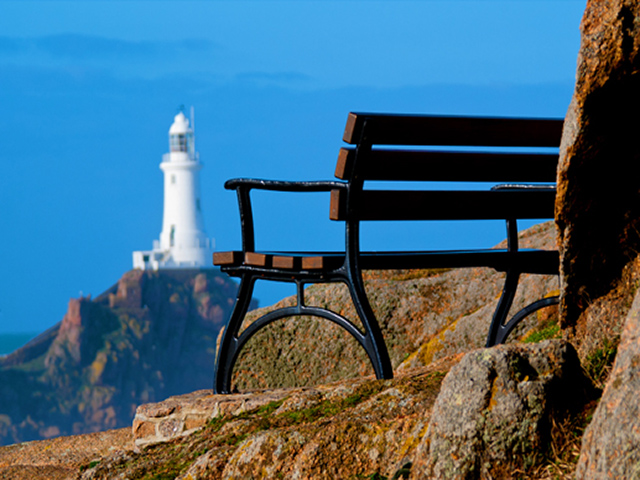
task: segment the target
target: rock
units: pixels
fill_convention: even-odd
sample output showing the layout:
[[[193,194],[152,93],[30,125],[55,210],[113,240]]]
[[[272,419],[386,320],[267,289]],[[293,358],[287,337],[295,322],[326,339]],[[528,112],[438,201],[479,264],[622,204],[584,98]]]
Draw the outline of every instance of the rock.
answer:
[[[593,395],[593,387],[582,371],[575,350],[563,340],[549,340],[538,344],[501,346],[469,353],[447,374],[431,414],[428,429],[418,448],[414,467],[420,478],[474,479],[479,478],[511,478],[512,473],[525,464],[525,459],[543,451],[549,438],[552,417],[561,417],[571,410],[577,409]]]
[[[182,479],[283,478],[317,479],[392,477],[401,467],[411,461],[429,420],[429,414],[446,371],[459,360],[459,356],[429,366],[404,372],[392,380],[381,381],[370,378],[347,380],[334,384],[311,387],[254,391],[246,394],[218,395],[199,392],[140,407],[137,412],[158,427],[166,420],[179,424],[187,415],[198,415],[207,419],[198,430],[186,436],[177,431],[125,459],[120,455],[105,459],[83,474],[84,479],[98,479],[125,478],[176,478]]]
[[[101,459],[118,453],[123,453],[133,449],[131,430],[127,428],[118,430],[30,442],[0,448],[0,478],[15,480],[65,480],[78,478],[80,470],[92,464],[98,464]]]
[[[589,0],[582,22],[582,42],[578,62],[576,87],[566,118],[561,147],[556,205],[556,220],[559,230],[562,281],[564,288],[561,301],[562,321],[565,326],[574,326],[587,306],[611,289],[627,263],[635,258],[640,246],[640,192],[637,181],[640,176],[640,144],[636,138],[640,127],[640,71],[640,3],[636,0]]]
[[[116,293],[109,293],[109,307],[114,308],[118,307],[125,308],[141,308],[143,300],[143,291],[147,278],[144,271],[140,270],[132,270],[124,274],[118,282]]]
[[[136,415],[133,422],[133,431],[136,447],[140,448],[186,436],[206,426],[212,419],[226,415],[238,415],[248,410],[257,409],[269,403],[281,401],[285,397],[290,396],[296,393],[278,390],[261,394],[245,394],[213,395],[210,390],[201,390],[188,394],[171,397],[161,402],[153,404],[144,404],[137,408]]]
[[[120,326],[117,317],[110,309],[98,303],[94,303],[88,298],[70,299],[67,312],[61,323],[57,336],[48,350],[44,360],[45,366],[51,374],[56,375],[57,371],[73,366],[73,368],[83,368],[88,366],[95,357],[97,351],[102,345],[102,338]]]
[[[640,379],[640,293],[637,293],[627,318],[614,364],[592,421],[584,433],[580,458],[577,469],[577,478],[583,480],[606,478],[638,478],[640,474],[640,451],[637,447],[640,443]]]
[[[590,302],[580,316],[578,323],[564,332],[564,338],[572,343],[576,349],[586,371],[593,376],[594,381],[598,382],[598,387],[603,388],[606,380],[606,371],[600,371],[603,357],[614,355],[629,312],[634,300],[637,288],[640,283],[640,256],[637,259],[624,267],[620,279],[614,282],[609,292],[602,296]],[[610,358],[606,366],[610,367],[614,358]]]

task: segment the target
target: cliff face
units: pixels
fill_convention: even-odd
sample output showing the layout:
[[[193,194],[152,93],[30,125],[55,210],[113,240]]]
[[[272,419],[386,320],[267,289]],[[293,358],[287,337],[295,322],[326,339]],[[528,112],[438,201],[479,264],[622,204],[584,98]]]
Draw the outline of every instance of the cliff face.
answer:
[[[0,443],[5,444],[60,435],[84,433],[131,425],[136,405],[211,386],[216,338],[232,307],[235,297],[236,285],[218,272],[211,270],[154,271],[131,271],[126,273],[115,286],[95,299],[87,298],[71,299],[67,313],[61,322],[22,348],[0,360]]]

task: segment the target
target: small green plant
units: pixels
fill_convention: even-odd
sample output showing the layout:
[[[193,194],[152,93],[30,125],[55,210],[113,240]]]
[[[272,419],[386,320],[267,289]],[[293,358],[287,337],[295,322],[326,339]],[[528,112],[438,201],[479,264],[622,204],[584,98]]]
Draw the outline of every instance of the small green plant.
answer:
[[[540,342],[544,340],[556,338],[560,337],[561,332],[559,327],[557,324],[553,323],[544,326],[538,330],[532,332],[527,335],[523,340],[524,343],[536,343]]]
[[[254,413],[259,416],[265,417],[270,415],[276,410],[284,403],[284,399],[270,402],[258,408]]]
[[[584,362],[584,370],[598,388],[603,388],[616,356],[619,339],[610,340],[605,338],[602,342],[601,346],[588,355]]]
[[[218,432],[222,427],[225,424],[229,421],[229,417],[227,416],[222,415],[215,417],[209,421],[208,426],[211,430],[213,432]]]
[[[91,469],[98,465],[100,462],[100,460],[94,460],[85,465],[83,465],[80,467],[80,471],[82,472],[86,470]]]

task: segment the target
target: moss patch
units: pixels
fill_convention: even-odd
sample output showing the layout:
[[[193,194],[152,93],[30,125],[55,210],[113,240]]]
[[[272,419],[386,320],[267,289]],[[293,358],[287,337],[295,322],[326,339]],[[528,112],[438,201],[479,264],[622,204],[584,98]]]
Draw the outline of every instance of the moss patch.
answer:
[[[536,343],[540,342],[544,340],[552,339],[561,337],[561,331],[559,325],[555,324],[549,324],[537,329],[529,332],[526,336],[522,341],[525,343]]]

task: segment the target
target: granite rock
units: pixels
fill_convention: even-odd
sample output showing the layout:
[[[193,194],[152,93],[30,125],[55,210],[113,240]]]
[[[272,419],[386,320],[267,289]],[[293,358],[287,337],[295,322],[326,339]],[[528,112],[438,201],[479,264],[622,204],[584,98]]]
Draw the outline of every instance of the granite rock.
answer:
[[[582,34],[575,90],[565,121],[558,173],[558,194],[556,200],[556,220],[559,230],[563,290],[561,302],[562,318],[564,326],[573,326],[590,303],[610,290],[626,264],[633,260],[640,249],[640,191],[637,180],[640,176],[640,145],[637,140],[637,133],[640,129],[640,58],[640,3],[636,0],[588,0],[581,26]]]
[[[615,361],[599,403],[592,420],[584,434],[580,458],[577,469],[577,478],[586,480],[608,478],[640,478],[640,451],[637,447],[640,443],[640,379],[640,294],[637,294],[626,321]]]
[[[527,457],[537,452],[543,453],[549,439],[551,420],[553,416],[561,417],[578,408],[595,393],[590,381],[584,376],[576,353],[571,345],[561,340],[549,340],[538,344],[526,345],[511,345],[475,351],[468,354],[447,374],[430,416],[428,429],[417,450],[415,468],[420,478],[463,479],[490,478],[510,478],[511,473],[522,467]]]

